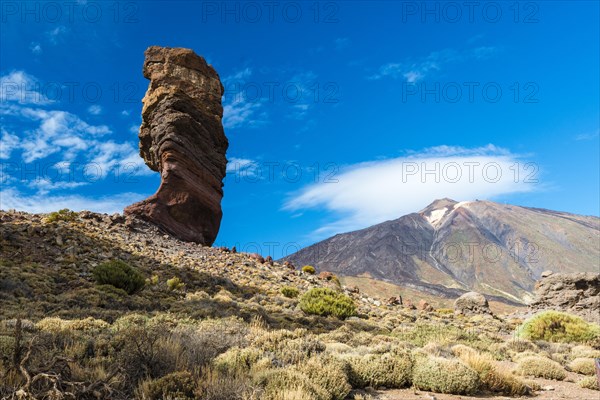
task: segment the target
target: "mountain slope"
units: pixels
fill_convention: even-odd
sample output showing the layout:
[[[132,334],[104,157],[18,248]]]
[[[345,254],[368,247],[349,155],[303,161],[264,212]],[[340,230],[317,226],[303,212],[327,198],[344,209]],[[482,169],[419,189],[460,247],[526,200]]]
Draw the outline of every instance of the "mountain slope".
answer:
[[[500,204],[487,201],[458,202],[448,199],[441,199],[434,202],[418,213],[414,213],[361,230],[337,235],[301,250],[283,259],[298,265],[310,265],[345,276],[364,275],[445,297],[454,297],[468,290],[475,290],[509,302],[529,302],[535,282],[544,270],[567,272],[598,271],[600,256],[600,218],[583,216],[549,210]]]

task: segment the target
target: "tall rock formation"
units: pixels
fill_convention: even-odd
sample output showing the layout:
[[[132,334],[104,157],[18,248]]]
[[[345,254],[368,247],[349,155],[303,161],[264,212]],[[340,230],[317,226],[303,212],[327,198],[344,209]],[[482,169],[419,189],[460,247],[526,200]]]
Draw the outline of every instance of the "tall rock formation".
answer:
[[[134,215],[153,223],[181,240],[212,245],[217,235],[222,217],[221,202],[227,161],[225,155],[228,145],[222,124],[223,109],[220,101],[224,90],[217,73],[205,60],[189,49],[151,46],[146,50],[143,75],[151,81],[143,100],[142,123],[139,133],[140,145],[140,155],[151,169],[161,173],[161,184],[157,192],[147,199],[129,206],[125,210],[125,214]]]

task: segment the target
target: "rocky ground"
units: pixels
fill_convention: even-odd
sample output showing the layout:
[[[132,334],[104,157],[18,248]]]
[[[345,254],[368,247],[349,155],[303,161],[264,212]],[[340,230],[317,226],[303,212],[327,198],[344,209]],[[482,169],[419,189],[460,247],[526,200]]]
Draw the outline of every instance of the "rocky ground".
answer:
[[[93,335],[113,341],[124,321],[143,317],[159,321],[170,321],[163,330],[175,333],[183,323],[201,327],[211,321],[221,321],[229,328],[221,333],[223,337],[239,337],[232,329],[237,327],[244,332],[242,343],[258,353],[272,356],[267,372],[280,371],[290,351],[303,353],[307,363],[317,362],[307,349],[317,346],[319,357],[333,356],[352,362],[371,360],[408,350],[417,355],[457,359],[459,349],[452,346],[464,345],[491,356],[512,370],[524,355],[537,355],[558,362],[566,371],[570,362],[582,351],[575,343],[560,345],[544,342],[515,341],[515,330],[523,321],[519,316],[482,314],[476,315],[459,315],[449,308],[437,308],[422,301],[399,301],[383,296],[368,295],[355,288],[341,285],[335,275],[320,270],[314,274],[253,254],[237,253],[234,249],[210,248],[178,240],[160,231],[152,225],[130,216],[98,214],[89,212],[38,215],[12,211],[0,211],[0,349],[6,350],[2,343],[11,343],[16,319],[20,317],[30,329],[26,335],[64,335],[65,326],[76,326],[93,326]],[[301,295],[314,288],[329,288],[349,296],[357,309],[356,315],[345,319],[307,314],[300,308],[300,296],[283,295],[286,289],[293,288]],[[146,288],[130,295],[107,285],[96,285],[92,272],[98,265],[117,258],[137,268],[146,279]],[[568,371],[566,379],[550,381],[529,376],[530,394],[543,399],[597,399],[600,392],[582,388],[577,384],[585,376]],[[105,380],[108,373],[98,372],[100,362],[106,370],[121,359],[116,350],[107,351],[103,358],[93,357],[72,343],[60,340],[66,354],[76,354],[69,362],[70,374],[84,380]],[[355,390],[349,399],[430,399],[428,392],[414,389],[386,389],[384,384],[377,389]],[[436,399],[506,398],[515,396],[499,395],[483,388],[479,396],[435,394]],[[285,352],[278,356],[279,348],[264,347],[275,337],[289,337],[279,328],[296,332],[284,341]],[[0,377],[8,364],[8,352],[0,356]],[[39,354],[40,366],[61,354]],[[304,371],[305,363],[294,359],[293,371]],[[583,346],[586,357],[596,354],[592,348]],[[298,340],[309,340],[298,350],[293,347]],[[24,383],[13,376],[14,388]],[[114,383],[114,390],[128,390]],[[49,348],[63,348],[54,342]]]

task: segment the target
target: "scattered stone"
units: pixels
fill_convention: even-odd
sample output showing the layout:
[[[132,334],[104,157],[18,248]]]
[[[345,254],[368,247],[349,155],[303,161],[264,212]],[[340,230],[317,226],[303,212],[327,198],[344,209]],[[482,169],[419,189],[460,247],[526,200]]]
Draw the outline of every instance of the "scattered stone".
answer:
[[[461,314],[467,316],[477,315],[492,314],[487,299],[482,294],[475,292],[469,292],[464,294],[457,299],[454,304],[454,309],[456,314]]]
[[[272,257],[271,256],[267,256],[265,259],[265,262],[271,266],[275,265],[274,264],[274,261]]]
[[[393,306],[402,305],[402,297],[400,296],[397,296],[393,297],[387,298],[386,305]]]
[[[553,271],[548,270],[541,272],[541,277],[543,278],[548,277],[553,274]]]
[[[332,273],[327,271],[323,271],[319,273],[318,277],[323,280],[328,280],[328,281],[332,279],[335,275]]]
[[[260,254],[256,253],[250,253],[249,256],[250,258],[254,259],[261,264],[265,262],[265,260]]]
[[[418,304],[418,309],[422,311],[429,311],[427,312],[433,311],[433,307],[427,302],[425,300],[421,299]]]
[[[223,109],[221,99],[224,89],[216,72],[205,60],[189,49],[152,46],[146,50],[143,74],[151,82],[143,100],[142,123],[139,131],[140,154],[148,166],[161,174],[161,184],[157,192],[146,200],[131,205],[124,210],[126,214],[139,216],[184,241],[194,242],[209,246],[213,243],[219,230],[222,216],[221,201],[223,194],[222,181],[225,176],[227,162],[225,155],[228,145],[222,124]]]

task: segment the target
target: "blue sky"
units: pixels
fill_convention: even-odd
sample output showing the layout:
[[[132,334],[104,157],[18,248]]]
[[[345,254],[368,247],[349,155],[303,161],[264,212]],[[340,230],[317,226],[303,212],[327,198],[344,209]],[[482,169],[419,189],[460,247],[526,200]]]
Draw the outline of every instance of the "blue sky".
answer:
[[[482,2],[472,8],[461,2],[276,2],[149,1],[139,2],[3,2],[1,11],[0,96],[2,187],[0,207],[45,212],[65,207],[112,213],[155,192],[160,177],[145,166],[137,154],[137,130],[141,121],[141,101],[148,84],[141,72],[145,48],[151,45],[192,48],[216,68],[226,88],[224,125],[230,144],[221,229],[216,244],[277,257],[334,234],[364,227],[419,210],[436,198],[449,197],[459,200],[484,199],[591,215],[599,215],[599,58],[599,7],[597,1]]]

